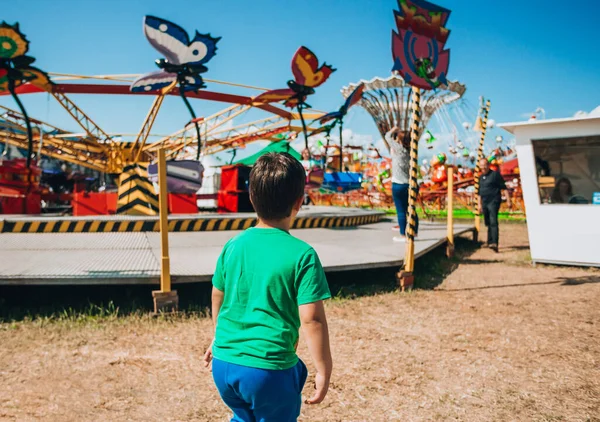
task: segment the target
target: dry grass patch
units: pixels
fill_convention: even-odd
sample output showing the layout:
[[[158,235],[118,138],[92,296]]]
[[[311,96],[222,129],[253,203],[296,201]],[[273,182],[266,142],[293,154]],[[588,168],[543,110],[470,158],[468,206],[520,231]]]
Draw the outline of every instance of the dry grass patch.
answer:
[[[468,250],[467,256],[444,262],[439,254],[426,258],[418,264],[421,286],[430,289],[404,294],[389,292],[392,282],[381,283],[375,288],[360,287],[358,280],[327,304],[336,370],[327,402],[317,407],[303,407],[302,421],[462,420],[467,421],[525,420],[542,421],[599,421],[600,410],[600,272],[596,270],[529,265],[525,225],[503,225],[500,255],[488,250]],[[228,413],[200,360],[212,337],[212,323],[200,315],[156,319],[140,314],[123,317],[111,314],[100,317],[26,321],[0,323],[0,420],[113,421],[227,421]],[[306,347],[301,343],[299,355],[309,362]],[[312,388],[310,376],[305,392]]]

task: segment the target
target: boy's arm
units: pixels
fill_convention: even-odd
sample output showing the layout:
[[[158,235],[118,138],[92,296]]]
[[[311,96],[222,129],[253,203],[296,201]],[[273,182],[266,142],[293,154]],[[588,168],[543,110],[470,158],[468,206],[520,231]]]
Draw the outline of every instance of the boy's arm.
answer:
[[[224,299],[224,292],[221,291],[214,287],[213,286],[211,299],[212,305],[212,318],[215,329],[216,330],[218,315]],[[212,349],[214,338],[209,347],[206,351],[203,359],[205,367],[209,367],[212,360]]]
[[[219,312],[224,300],[224,292],[214,287],[213,287],[212,291],[211,300],[211,304],[212,316],[213,324],[216,330],[217,321]]]
[[[330,348],[328,328],[323,302],[324,301],[320,300],[316,302],[300,305],[299,310],[302,327],[307,343],[309,351],[317,370],[315,381],[315,393],[312,398],[306,400],[306,404],[317,404],[323,401],[327,393],[332,371],[332,358]]]

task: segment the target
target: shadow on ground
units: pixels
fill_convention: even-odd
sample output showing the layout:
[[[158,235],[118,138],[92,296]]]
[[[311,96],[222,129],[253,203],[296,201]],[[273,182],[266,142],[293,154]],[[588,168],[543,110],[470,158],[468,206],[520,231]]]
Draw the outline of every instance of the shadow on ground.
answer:
[[[566,286],[573,285],[577,285],[593,283],[600,283],[600,277],[596,276],[582,276],[580,277],[561,277],[557,278],[557,282],[561,282],[561,284]]]
[[[455,255],[451,258],[446,257],[445,246],[439,247],[420,258],[415,263],[415,289],[421,289],[432,290],[441,284],[447,276],[453,272],[461,264],[467,263],[474,264],[486,264],[492,262],[500,262],[496,260],[464,260],[480,248],[480,244],[464,237],[456,237],[455,242]],[[397,290],[396,273],[400,270],[396,267],[370,270],[353,271],[333,273],[328,275],[332,296],[339,298],[352,298],[390,292]]]
[[[600,283],[600,277],[594,276],[582,276],[580,277],[560,277],[550,281],[527,283],[518,283],[497,285],[476,287],[456,289],[445,289],[439,291],[450,292],[495,289],[519,287],[542,285],[560,284],[562,286],[574,286],[592,283]]]
[[[527,250],[527,251],[531,248],[527,245],[515,245],[517,246],[504,247],[500,247],[500,250],[504,252],[512,251]]]
[[[125,315],[137,313],[145,313],[153,311],[152,291],[157,290],[158,286],[147,285],[117,286],[99,286],[86,285],[82,286],[0,286],[0,322],[17,321],[27,319],[76,317],[82,315],[93,317],[100,317],[110,315]],[[186,312],[195,313],[206,313],[210,304],[211,284],[207,283],[176,285],[180,302],[180,309]]]

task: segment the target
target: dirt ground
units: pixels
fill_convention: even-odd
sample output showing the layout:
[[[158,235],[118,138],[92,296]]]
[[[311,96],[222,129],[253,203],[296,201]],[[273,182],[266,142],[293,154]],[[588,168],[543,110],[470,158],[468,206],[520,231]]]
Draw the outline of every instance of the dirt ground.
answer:
[[[600,270],[547,266],[531,267],[525,224],[506,224],[501,227],[501,247],[499,255],[486,249],[472,251],[432,290],[416,290],[407,294],[393,292],[369,294],[354,298],[337,298],[327,303],[335,367],[330,392],[324,403],[313,407],[303,406],[301,421],[417,421],[422,420],[505,421],[600,421]],[[65,320],[52,322],[41,320],[0,324],[0,420],[101,421],[228,421],[228,410],[220,400],[209,373],[202,367],[201,356],[211,339],[212,325],[208,318],[155,319],[137,316],[101,319],[82,322]],[[313,370],[305,345],[301,342],[299,354]],[[305,388],[305,396],[313,389],[311,376]]]

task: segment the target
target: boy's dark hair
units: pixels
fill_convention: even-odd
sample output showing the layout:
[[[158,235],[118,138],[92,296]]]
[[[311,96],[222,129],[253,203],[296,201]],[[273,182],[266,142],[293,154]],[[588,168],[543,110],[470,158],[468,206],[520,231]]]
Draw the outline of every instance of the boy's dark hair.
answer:
[[[294,205],[299,199],[303,197],[306,180],[306,173],[301,163],[288,153],[267,153],[259,158],[255,164],[250,174],[249,184],[250,198],[255,210],[260,218],[266,220],[280,220],[290,216]]]

